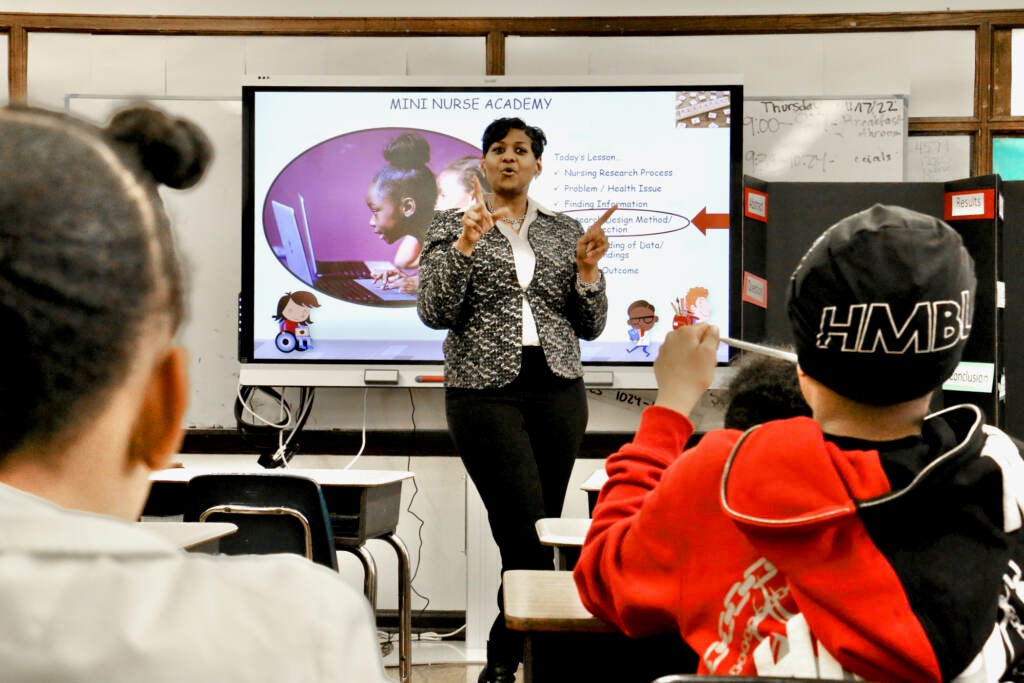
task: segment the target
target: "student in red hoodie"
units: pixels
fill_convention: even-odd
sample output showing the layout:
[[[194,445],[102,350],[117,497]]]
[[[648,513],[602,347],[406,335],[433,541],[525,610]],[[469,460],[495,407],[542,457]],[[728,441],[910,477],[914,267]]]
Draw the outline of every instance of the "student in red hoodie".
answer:
[[[645,411],[634,439],[606,461],[609,478],[601,493],[574,576],[583,602],[594,614],[634,637],[676,630],[700,656],[699,673],[836,678],[849,673],[874,681],[1023,680],[1024,603],[1022,510],[1024,506],[1024,467],[1016,441],[986,424],[977,406],[959,405],[929,414],[933,395],[956,368],[970,330],[975,286],[973,263],[956,232],[940,220],[902,208],[877,205],[832,225],[811,247],[791,277],[788,306],[798,357],[798,378],[814,416],[768,422],[743,432],[726,429],[710,432],[692,450],[682,450],[694,427],[686,416],[713,378],[719,330],[703,323],[669,333],[654,366],[659,388],[656,403]]]

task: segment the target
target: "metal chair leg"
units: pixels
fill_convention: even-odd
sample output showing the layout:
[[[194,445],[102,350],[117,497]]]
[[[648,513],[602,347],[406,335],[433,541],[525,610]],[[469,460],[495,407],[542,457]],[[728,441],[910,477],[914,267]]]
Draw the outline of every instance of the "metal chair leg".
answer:
[[[411,631],[411,578],[410,559],[404,542],[394,533],[381,537],[394,548],[398,559],[398,577],[399,585],[398,600],[399,622],[399,673],[401,683],[410,683],[412,662],[411,651],[412,636]]]
[[[336,548],[351,553],[357,556],[363,566],[364,574],[364,593],[371,605],[374,611],[376,611],[377,603],[377,573],[375,560],[365,545],[355,546],[343,545]]]

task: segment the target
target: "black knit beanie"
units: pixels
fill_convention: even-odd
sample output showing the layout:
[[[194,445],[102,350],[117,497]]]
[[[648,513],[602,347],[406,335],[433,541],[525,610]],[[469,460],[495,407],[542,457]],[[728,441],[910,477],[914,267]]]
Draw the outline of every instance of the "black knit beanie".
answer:
[[[848,217],[829,228],[812,245],[791,276],[788,297],[788,309],[800,366],[805,373],[841,395],[867,404],[890,405],[923,396],[942,385],[958,364],[971,327],[976,285],[973,262],[956,230],[937,218],[900,207],[878,205]]]

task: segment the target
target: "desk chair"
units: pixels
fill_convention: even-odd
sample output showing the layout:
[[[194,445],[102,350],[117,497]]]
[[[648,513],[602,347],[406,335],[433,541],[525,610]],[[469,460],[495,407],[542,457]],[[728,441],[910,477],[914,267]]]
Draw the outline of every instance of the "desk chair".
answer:
[[[364,547],[368,539],[382,539],[395,550],[398,563],[399,669],[401,683],[408,683],[411,679],[411,565],[408,551],[396,532],[399,515],[402,481],[414,475],[409,472],[304,468],[293,470],[301,475],[279,470],[255,473],[233,471],[213,473],[193,471],[186,467],[155,472],[150,476],[154,484],[144,515],[170,515],[183,513],[182,500],[189,506],[188,484],[201,476],[248,476],[278,479],[284,477],[308,478],[319,484],[323,503],[330,514],[326,535],[333,538],[334,549],[353,553],[362,561],[365,572],[364,589],[372,604],[376,602],[376,568],[372,556]],[[321,535],[317,524],[311,526],[315,557]],[[185,519],[198,519],[198,512],[193,510],[185,515]],[[336,555],[331,554],[329,561],[337,563]],[[255,505],[267,504],[260,500]]]
[[[231,522],[238,526],[238,531],[220,542],[220,552],[227,554],[260,554],[284,552],[299,554],[337,571],[338,566],[331,525],[323,494],[317,481],[301,476],[274,474],[219,473],[196,475],[187,484],[184,520],[202,522]]]

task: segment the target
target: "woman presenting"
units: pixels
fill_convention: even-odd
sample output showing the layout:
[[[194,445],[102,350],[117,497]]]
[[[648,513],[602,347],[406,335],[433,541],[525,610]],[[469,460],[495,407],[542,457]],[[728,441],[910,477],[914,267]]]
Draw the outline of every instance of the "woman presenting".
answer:
[[[578,339],[595,339],[605,327],[607,308],[604,277],[597,264],[609,245],[601,227],[616,207],[611,208],[585,232],[576,220],[546,208],[527,196],[532,179],[541,173],[545,133],[517,118],[495,119],[483,133],[481,168],[494,193],[485,195],[477,179],[474,203],[466,209],[437,212],[424,241],[421,263],[418,314],[428,327],[449,330],[444,343],[447,423],[456,448],[487,509],[490,527],[501,554],[502,569],[553,568],[552,551],[540,545],[534,526],[538,518],[560,516],[567,484],[589,418]],[[487,664],[479,681],[511,682],[522,655],[522,638],[505,628],[499,589],[499,614],[489,633]]]

